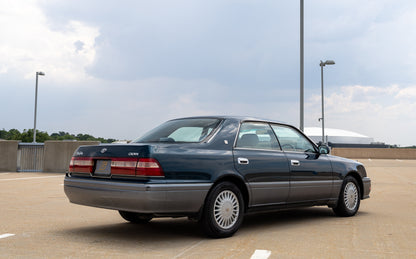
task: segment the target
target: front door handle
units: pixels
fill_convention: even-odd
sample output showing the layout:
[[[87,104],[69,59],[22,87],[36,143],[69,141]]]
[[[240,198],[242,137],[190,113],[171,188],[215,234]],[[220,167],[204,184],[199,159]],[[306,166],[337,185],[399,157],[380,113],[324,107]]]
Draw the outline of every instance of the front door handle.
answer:
[[[249,164],[249,160],[246,158],[240,158],[239,156],[238,160],[238,164]]]
[[[297,160],[291,160],[291,165],[294,166],[300,166],[300,162]]]

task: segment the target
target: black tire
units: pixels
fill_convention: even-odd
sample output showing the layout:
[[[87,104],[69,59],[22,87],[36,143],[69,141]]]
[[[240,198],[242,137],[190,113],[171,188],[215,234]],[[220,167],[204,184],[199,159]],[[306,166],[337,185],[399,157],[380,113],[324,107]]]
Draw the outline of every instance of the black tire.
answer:
[[[123,219],[132,223],[141,224],[147,223],[153,218],[152,215],[136,213],[134,212],[123,211],[119,211],[119,213]]]
[[[244,201],[240,190],[237,186],[230,182],[222,182],[213,187],[213,188],[208,195],[205,202],[200,223],[203,230],[208,236],[215,238],[223,238],[232,236],[238,229],[243,221],[244,213]]]
[[[344,180],[339,196],[337,206],[333,208],[333,210],[337,216],[347,217],[354,216],[357,212],[359,208],[360,204],[361,191],[358,183],[356,179],[351,176],[347,176]]]

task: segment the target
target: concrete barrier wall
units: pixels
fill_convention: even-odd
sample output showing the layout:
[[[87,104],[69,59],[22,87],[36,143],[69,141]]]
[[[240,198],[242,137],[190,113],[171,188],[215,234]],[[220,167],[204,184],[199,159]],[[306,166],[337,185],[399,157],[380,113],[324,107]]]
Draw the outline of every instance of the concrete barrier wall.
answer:
[[[9,172],[13,172],[17,171],[17,161],[18,145],[19,141],[16,141],[13,140],[9,141],[0,141],[0,172],[5,172],[5,171]]]
[[[330,151],[332,155],[344,157],[347,158],[368,159],[416,159],[416,149],[408,149],[386,148],[388,149],[380,148],[334,148]]]
[[[45,141],[44,155],[43,172],[66,172],[68,169],[71,157],[77,148],[82,145],[97,145],[101,142],[93,141]],[[416,149],[397,149],[393,148],[389,149],[375,148],[333,148],[330,153],[333,155],[349,158],[364,159],[411,159],[416,160]],[[18,145],[19,141],[0,141],[0,172],[17,172]]]
[[[101,143],[97,141],[46,141],[44,149],[44,157],[43,172],[67,172],[71,158],[74,152],[79,146],[84,145],[97,145]]]

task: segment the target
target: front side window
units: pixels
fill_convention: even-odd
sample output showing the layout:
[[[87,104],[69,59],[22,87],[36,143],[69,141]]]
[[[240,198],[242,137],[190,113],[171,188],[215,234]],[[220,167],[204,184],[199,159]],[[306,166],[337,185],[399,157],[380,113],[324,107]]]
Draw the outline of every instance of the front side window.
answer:
[[[286,126],[276,125],[272,125],[272,127],[278,139],[281,146],[284,151],[307,152],[315,152],[315,149],[313,144],[306,138],[300,133],[294,129]]]
[[[241,125],[237,140],[236,147],[241,148],[263,149],[274,150],[280,150],[280,148],[276,138],[272,130],[268,124],[264,123],[246,122]]]
[[[204,141],[218,127],[221,121],[220,119],[202,118],[194,118],[190,119],[182,119],[169,121],[152,130],[146,134],[142,137],[135,140],[131,143],[159,142],[169,142],[173,143],[177,142],[181,143],[185,142],[192,143]]]

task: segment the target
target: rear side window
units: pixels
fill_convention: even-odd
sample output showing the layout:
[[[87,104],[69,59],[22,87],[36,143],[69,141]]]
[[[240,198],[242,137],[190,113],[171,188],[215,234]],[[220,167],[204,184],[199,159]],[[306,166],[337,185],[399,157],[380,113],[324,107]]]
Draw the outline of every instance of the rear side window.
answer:
[[[182,119],[169,121],[152,130],[143,136],[133,141],[132,143],[157,142],[169,142],[173,143],[177,142],[181,143],[185,142],[192,143],[204,141],[206,139],[212,134],[222,121],[220,119],[202,118],[193,118],[191,119]]]
[[[237,140],[236,147],[239,148],[262,149],[273,150],[280,150],[280,147],[276,138],[272,130],[268,124],[264,123],[250,122],[246,122],[241,125]]]

